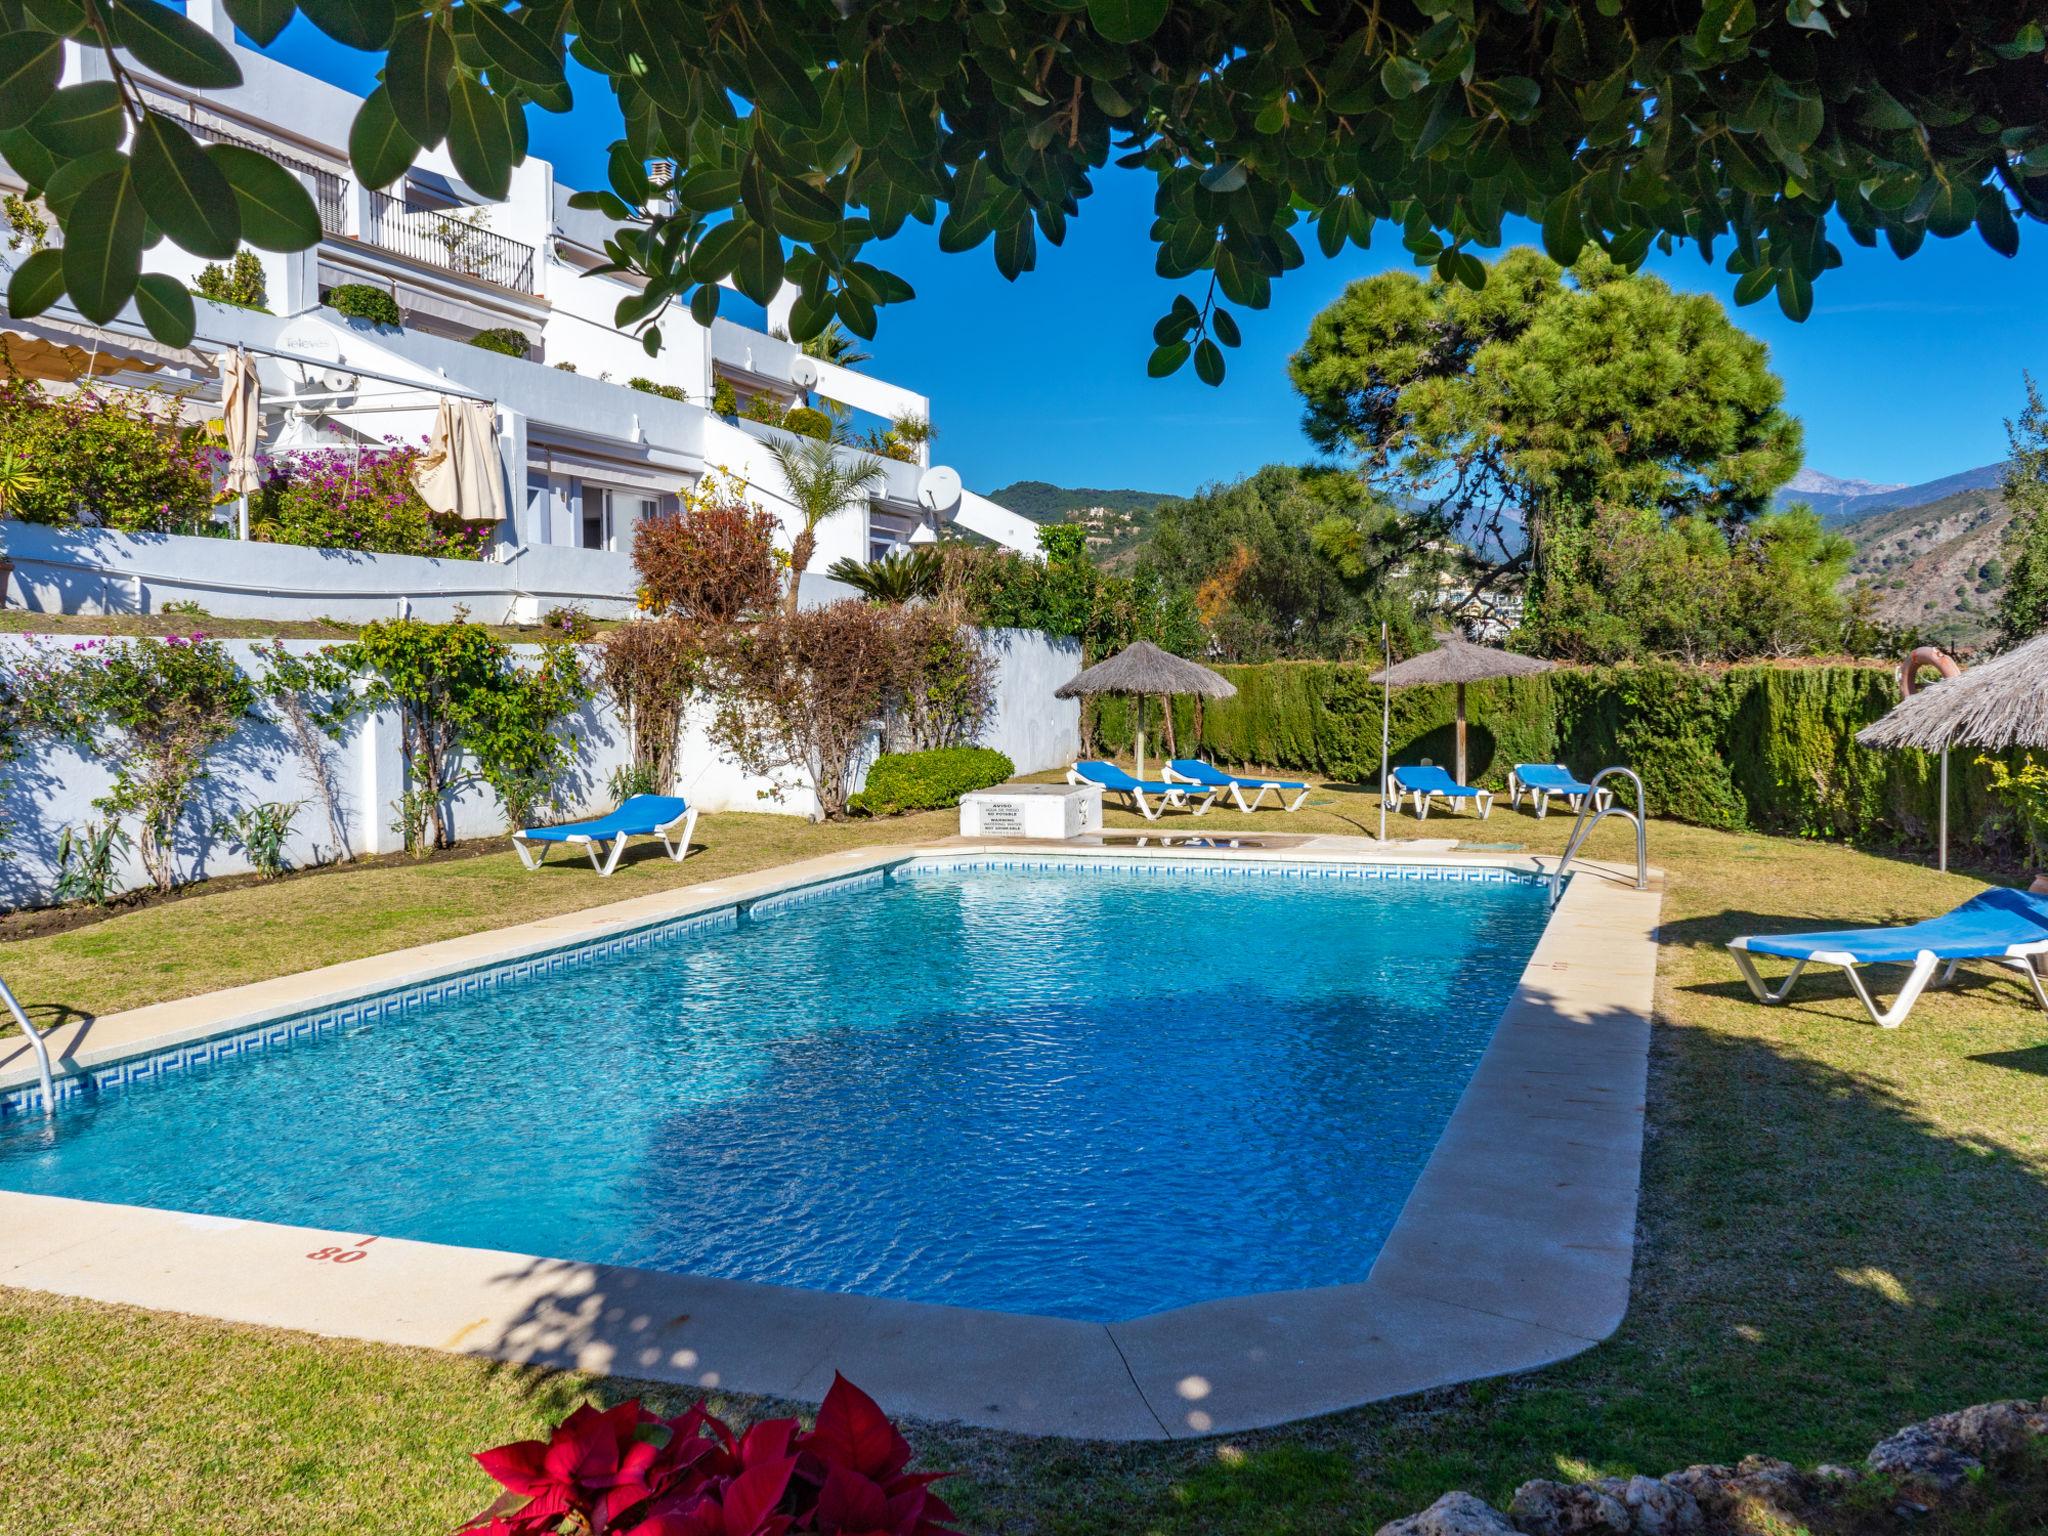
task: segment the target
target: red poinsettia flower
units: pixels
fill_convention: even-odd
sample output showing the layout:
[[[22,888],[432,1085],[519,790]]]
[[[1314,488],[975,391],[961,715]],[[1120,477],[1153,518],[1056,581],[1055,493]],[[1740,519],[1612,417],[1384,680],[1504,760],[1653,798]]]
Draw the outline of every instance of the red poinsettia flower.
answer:
[[[524,1441],[477,1454],[478,1464],[512,1494],[524,1496],[530,1501],[515,1512],[497,1518],[515,1532],[553,1532],[554,1525],[573,1512],[587,1524],[593,1536],[605,1536],[617,1518],[659,1491],[649,1479],[660,1469],[664,1444],[646,1432],[663,1424],[633,1399],[603,1412],[587,1404],[579,1407],[553,1431],[549,1441]]]

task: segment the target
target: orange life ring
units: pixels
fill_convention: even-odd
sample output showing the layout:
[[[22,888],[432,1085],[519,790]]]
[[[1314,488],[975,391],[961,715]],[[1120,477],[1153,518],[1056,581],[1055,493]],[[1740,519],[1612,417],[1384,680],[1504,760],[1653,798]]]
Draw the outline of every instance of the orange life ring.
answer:
[[[1963,670],[1960,664],[1937,646],[1925,645],[1915,649],[1906,657],[1899,670],[1899,680],[1903,695],[1909,697],[1916,691],[1916,680],[1919,670],[1925,666],[1933,666],[1944,679],[1958,677]]]

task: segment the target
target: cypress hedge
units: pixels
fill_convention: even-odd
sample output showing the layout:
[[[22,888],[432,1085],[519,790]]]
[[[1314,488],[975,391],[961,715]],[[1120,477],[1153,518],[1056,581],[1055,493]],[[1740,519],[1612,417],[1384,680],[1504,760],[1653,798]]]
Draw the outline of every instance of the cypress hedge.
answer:
[[[1471,684],[1467,692],[1469,772],[1479,783],[1498,788],[1517,762],[1562,762],[1584,775],[1616,763],[1640,773],[1654,813],[1710,827],[1889,844],[1930,844],[1937,817],[1938,759],[1918,752],[1872,752],[1854,745],[1854,734],[1898,701],[1893,671],[1878,665],[1754,665],[1714,668],[1655,665],[1559,669],[1539,676]],[[1220,763],[1289,770],[1342,782],[1375,783],[1379,772],[1382,694],[1370,663],[1280,662],[1218,667],[1239,689],[1234,699],[1175,702],[1178,742]],[[1454,690],[1447,686],[1396,689],[1392,697],[1392,760],[1453,762]],[[2011,817],[1993,798],[1970,750],[1951,756],[1951,839],[2001,848],[2012,846]],[[1093,725],[1099,746],[1115,752],[1131,746],[1133,715],[1126,700],[1100,698]],[[1164,746],[1153,707],[1150,751]]]

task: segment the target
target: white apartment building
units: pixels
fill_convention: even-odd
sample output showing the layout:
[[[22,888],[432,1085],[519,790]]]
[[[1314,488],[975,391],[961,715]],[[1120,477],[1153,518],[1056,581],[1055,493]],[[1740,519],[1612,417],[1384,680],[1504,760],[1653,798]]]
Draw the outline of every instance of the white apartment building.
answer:
[[[132,308],[105,327],[90,327],[65,304],[31,320],[0,320],[8,332],[92,350],[96,378],[188,392],[196,410],[219,398],[211,361],[220,350],[243,346],[259,368],[267,450],[426,438],[443,397],[493,402],[508,510],[489,564],[361,556],[338,567],[309,550],[168,536],[129,536],[6,525],[18,602],[79,612],[193,600],[217,614],[316,612],[349,619],[465,607],[481,618],[529,618],[565,602],[602,614],[629,606],[636,585],[628,556],[634,525],[710,469],[742,477],[756,501],[790,521],[781,479],[765,448],[780,429],[713,413],[714,390],[835,403],[861,431],[904,416],[933,420],[927,397],[867,374],[814,359],[775,335],[793,291],[764,313],[733,291],[709,329],[677,307],[662,319],[663,351],[653,359],[610,319],[633,279],[592,275],[610,228],[600,215],[572,209],[550,162],[531,156],[514,170],[507,198],[490,203],[464,185],[444,151],[428,151],[400,183],[374,191],[353,177],[344,146],[360,98],[241,46],[218,0],[188,0],[186,14],[232,50],[244,84],[200,99],[168,82],[150,81],[151,107],[179,117],[199,139],[253,147],[299,175],[319,206],[324,238],[303,253],[262,253],[270,314],[198,300],[198,336],[184,355],[155,345]],[[958,475],[918,448],[913,462],[882,459],[884,479],[867,504],[821,526],[810,579],[844,556],[863,560],[955,527],[1033,553],[1037,525],[963,488]],[[392,295],[404,319],[399,329],[348,319],[322,303],[341,284],[369,284]],[[164,243],[145,257],[145,267],[194,282],[204,262]],[[479,331],[514,328],[532,342],[527,358],[507,357],[469,344]],[[70,48],[67,83],[104,69],[97,51]],[[680,400],[627,387],[635,376],[682,393]],[[22,185],[0,160],[0,184]],[[0,254],[8,270],[26,250]]]

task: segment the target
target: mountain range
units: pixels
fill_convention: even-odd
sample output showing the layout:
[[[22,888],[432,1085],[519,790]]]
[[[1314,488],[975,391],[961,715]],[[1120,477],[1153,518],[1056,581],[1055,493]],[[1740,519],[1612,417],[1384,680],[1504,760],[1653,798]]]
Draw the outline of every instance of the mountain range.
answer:
[[[1802,501],[1812,507],[1830,527],[1843,527],[1881,512],[1926,505],[1962,493],[1997,489],[2003,470],[2003,463],[1993,463],[1914,485],[1884,484],[1835,476],[1804,468],[1776,496],[1778,506]]]

